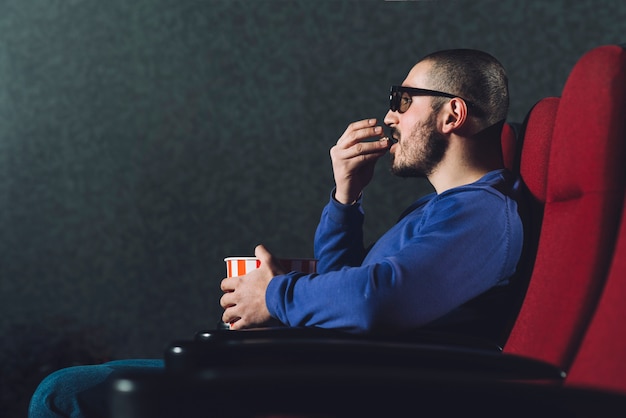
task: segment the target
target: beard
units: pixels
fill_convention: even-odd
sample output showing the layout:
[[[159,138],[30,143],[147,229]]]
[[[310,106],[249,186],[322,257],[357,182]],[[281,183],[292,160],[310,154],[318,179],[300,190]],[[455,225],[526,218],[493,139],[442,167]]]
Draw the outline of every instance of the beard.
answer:
[[[433,113],[428,120],[421,124],[415,126],[412,132],[405,138],[400,138],[397,149],[394,154],[391,154],[391,172],[400,177],[426,177],[430,175],[443,158],[448,148],[448,143],[444,135],[440,133],[436,130],[436,115]],[[392,134],[397,134],[397,130],[393,129]]]

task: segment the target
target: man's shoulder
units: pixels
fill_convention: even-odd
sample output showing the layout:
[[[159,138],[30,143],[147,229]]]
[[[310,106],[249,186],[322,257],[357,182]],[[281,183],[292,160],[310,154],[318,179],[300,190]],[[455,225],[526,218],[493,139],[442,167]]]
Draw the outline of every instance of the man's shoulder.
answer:
[[[449,189],[439,194],[436,198],[442,199],[447,198],[475,199],[488,194],[492,194],[500,198],[508,198],[517,199],[519,192],[519,179],[507,169],[500,169],[489,172],[475,182]]]
[[[458,216],[498,217],[504,213],[516,210],[519,193],[513,177],[504,172],[498,173],[493,172],[476,182],[450,189],[433,197],[424,208],[424,212],[436,214],[437,217]]]

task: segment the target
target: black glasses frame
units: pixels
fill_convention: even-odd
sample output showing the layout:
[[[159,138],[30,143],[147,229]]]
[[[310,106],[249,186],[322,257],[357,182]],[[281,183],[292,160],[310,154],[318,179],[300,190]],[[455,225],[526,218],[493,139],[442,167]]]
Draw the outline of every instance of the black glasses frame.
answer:
[[[457,95],[449,93],[433,90],[405,86],[393,85],[390,89],[390,103],[389,107],[392,112],[398,111],[399,113],[403,113],[407,110],[411,103],[411,101],[405,110],[401,110],[402,93],[406,93],[410,96],[433,96],[451,98],[460,98],[466,103],[468,107],[476,107],[473,103]]]

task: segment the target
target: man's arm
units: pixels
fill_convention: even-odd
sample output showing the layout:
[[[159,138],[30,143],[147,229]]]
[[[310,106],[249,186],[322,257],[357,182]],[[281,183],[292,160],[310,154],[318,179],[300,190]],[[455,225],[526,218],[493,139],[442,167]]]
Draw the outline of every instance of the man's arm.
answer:
[[[314,255],[317,260],[317,273],[323,273],[339,269],[346,266],[357,266],[361,264],[365,255],[363,239],[363,228],[364,216],[360,200],[355,205],[343,205],[332,198],[323,210],[315,235],[314,246]]]
[[[388,144],[388,139],[382,137],[382,126],[376,126],[376,119],[366,119],[351,124],[330,151],[336,185],[335,198],[338,204],[352,204],[361,194],[364,187],[371,181],[376,161],[387,152]],[[273,256],[262,246],[258,246],[254,252],[261,261],[261,267],[243,276],[224,279],[221,283],[221,288],[225,293],[219,302],[225,310],[221,320],[230,324],[232,329],[240,329],[261,326],[269,322],[271,318],[266,303],[266,289],[273,278],[283,273],[279,264]],[[380,138],[378,141],[364,142],[372,138]],[[343,242],[339,239],[335,244]]]
[[[372,180],[375,164],[387,151],[390,141],[382,136],[382,127],[376,125],[376,119],[366,119],[350,124],[330,152],[335,182],[335,186],[330,201],[324,209],[316,233],[314,245],[315,257],[318,261],[318,272],[322,273],[338,269],[345,266],[359,266],[364,257],[363,234],[362,228],[364,216],[361,206],[362,191]],[[379,140],[370,141],[373,137]]]
[[[266,297],[269,311],[280,321],[291,326],[316,326],[362,332],[369,332],[380,328],[406,330],[422,326],[442,316],[494,286],[505,282],[514,271],[521,251],[522,231],[514,202],[488,192],[470,191],[476,197],[470,200],[456,196],[438,201],[429,212],[413,218],[407,217],[379,240],[368,254],[362,266],[348,267],[318,275],[306,275],[291,273],[274,278],[268,287]],[[423,216],[429,217],[427,225],[422,225]]]

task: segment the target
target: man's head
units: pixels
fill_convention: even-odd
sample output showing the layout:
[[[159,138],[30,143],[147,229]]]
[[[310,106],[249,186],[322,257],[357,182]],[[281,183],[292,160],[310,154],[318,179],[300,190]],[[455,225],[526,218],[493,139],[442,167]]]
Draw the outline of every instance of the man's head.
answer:
[[[392,87],[389,111],[384,120],[391,129],[392,135],[400,142],[392,147],[393,164],[392,171],[401,176],[429,176],[445,157],[451,142],[451,136],[469,139],[462,142],[464,157],[473,158],[470,147],[486,148],[482,145],[470,144],[469,138],[505,119],[508,111],[508,80],[502,65],[490,55],[482,51],[463,49],[438,51],[426,56],[413,67],[401,86]]]
[[[429,62],[431,66],[427,77],[427,81],[432,89],[446,92],[463,98],[472,104],[469,109],[470,115],[480,121],[483,129],[505,119],[507,115],[509,105],[508,78],[502,65],[492,56],[482,51],[467,49],[455,49],[436,52],[426,56],[419,62]],[[435,106],[441,106],[446,102],[445,98],[438,97],[434,99]]]

